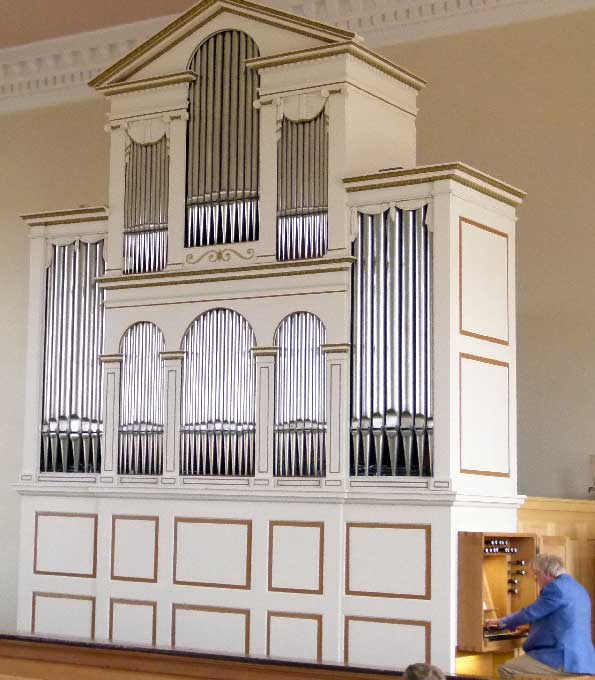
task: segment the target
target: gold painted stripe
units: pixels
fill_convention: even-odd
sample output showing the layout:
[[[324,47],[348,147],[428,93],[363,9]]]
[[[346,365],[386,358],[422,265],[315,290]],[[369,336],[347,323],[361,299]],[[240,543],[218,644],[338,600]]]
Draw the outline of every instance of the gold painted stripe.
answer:
[[[64,219],[51,221],[31,222],[29,226],[34,227],[56,226],[60,225],[69,224],[82,223],[104,221],[108,221],[108,215],[102,216],[92,216],[81,218]]]
[[[378,69],[384,73],[419,91],[426,85],[426,81],[412,73],[359,44],[350,41],[336,44],[283,53],[267,57],[252,58],[246,61],[247,67],[259,69],[276,67],[283,65],[347,54],[353,56]]]
[[[109,84],[96,88],[107,96],[110,96],[118,94],[158,88],[173,85],[193,82],[197,78],[196,74],[190,71],[186,71],[180,73],[152,78],[143,79],[121,83]]]
[[[337,265],[346,264],[350,265],[355,261],[355,257],[350,257],[322,259],[314,259],[309,262],[300,261],[277,263],[279,262],[272,263],[230,268],[217,268],[206,270],[189,270],[130,275],[116,276],[105,276],[97,278],[100,283],[142,281],[149,281],[153,279],[166,277],[186,277],[200,275],[204,276],[212,274],[240,272],[258,270],[279,269],[284,270],[288,268],[302,267],[307,269],[307,274],[318,271],[317,267],[322,263],[326,265]],[[283,271],[279,275],[283,275],[288,272]]]
[[[157,281],[136,282],[111,284],[104,279],[102,280],[98,279],[103,289],[110,290],[116,290],[136,288],[168,286],[177,285],[187,285],[199,283],[206,283],[239,280],[259,279],[280,277],[299,276],[310,276],[314,273],[335,273],[347,271],[345,268],[334,267],[336,268],[323,268],[314,270],[291,272],[292,271],[272,272],[266,272],[254,274],[243,274],[239,276],[234,276],[230,273],[237,270],[228,270],[229,274],[225,276],[208,278],[204,273],[202,277],[194,277],[188,280],[176,281],[167,280]]]
[[[522,199],[526,198],[526,192],[511,185],[501,181],[474,168],[461,162],[453,162],[444,164],[424,166],[414,168],[382,172],[368,175],[349,177],[343,179],[344,184],[348,184],[365,181],[394,178],[427,173],[458,170],[498,188]]]
[[[212,19],[223,11],[227,11],[234,14],[240,14],[239,10],[243,10],[242,15],[257,20],[310,36],[322,40],[349,40],[355,37],[354,33],[278,10],[253,3],[246,0],[203,0],[180,16],[103,72],[98,75],[89,82],[90,87],[98,88],[112,79],[126,68],[145,55],[175,33],[179,31],[196,18],[211,9],[216,9],[201,25]],[[164,49],[151,57],[135,70],[144,67],[185,37],[196,30],[200,26],[193,26],[190,30]],[[270,18],[267,23],[266,17]]]
[[[94,207],[75,209],[70,209],[59,211],[44,212],[40,213],[26,214],[21,215],[21,219],[26,220],[67,216],[71,216],[77,214],[88,214],[102,212],[107,214],[107,208],[103,206],[98,207]]]
[[[487,196],[509,205],[513,207],[517,207],[521,201],[511,199],[499,193],[490,190],[483,186],[465,179],[457,175],[445,174],[446,175],[429,176],[431,177],[409,179],[378,184],[365,185],[354,187],[347,187],[346,192],[351,193],[386,188],[423,184],[443,180],[450,180],[455,181],[462,185],[477,191]]]

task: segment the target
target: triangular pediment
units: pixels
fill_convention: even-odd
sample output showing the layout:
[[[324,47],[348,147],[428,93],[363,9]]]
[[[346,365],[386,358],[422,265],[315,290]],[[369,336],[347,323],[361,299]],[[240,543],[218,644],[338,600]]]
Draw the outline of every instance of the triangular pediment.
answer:
[[[90,81],[89,85],[99,90],[140,77],[148,67],[199,31],[208,32],[210,23],[214,24],[223,15],[235,17],[240,21],[252,21],[267,27],[269,31],[275,31],[283,35],[285,41],[293,37],[296,50],[309,46],[319,46],[357,39],[356,35],[351,32],[245,0],[202,0],[170,23],[161,30]]]

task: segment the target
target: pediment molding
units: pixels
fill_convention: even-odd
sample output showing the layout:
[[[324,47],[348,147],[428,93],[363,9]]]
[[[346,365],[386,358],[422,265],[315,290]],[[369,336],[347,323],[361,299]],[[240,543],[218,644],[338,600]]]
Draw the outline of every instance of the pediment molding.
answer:
[[[303,16],[299,16],[245,0],[203,0],[169,23],[165,27],[90,81],[89,86],[96,88],[125,81],[179,42],[222,13],[244,17],[295,33],[302,34],[326,44],[357,39],[356,34],[351,31],[315,21]]]

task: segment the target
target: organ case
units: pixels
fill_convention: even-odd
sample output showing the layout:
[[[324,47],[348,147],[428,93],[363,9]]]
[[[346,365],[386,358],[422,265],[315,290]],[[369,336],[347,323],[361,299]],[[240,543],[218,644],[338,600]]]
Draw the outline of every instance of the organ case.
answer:
[[[487,620],[501,618],[527,606],[533,602],[537,595],[537,589],[529,565],[536,555],[536,537],[530,534],[504,533],[459,532],[458,559],[458,651],[482,653],[487,652],[507,652],[521,646],[525,637],[525,631],[488,630],[484,625]]]

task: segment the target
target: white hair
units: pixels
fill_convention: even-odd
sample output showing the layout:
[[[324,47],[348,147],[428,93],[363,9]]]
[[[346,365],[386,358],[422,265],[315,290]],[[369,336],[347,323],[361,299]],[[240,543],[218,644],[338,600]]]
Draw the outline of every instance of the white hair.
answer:
[[[536,556],[532,562],[532,566],[535,571],[554,578],[566,573],[563,560],[556,555],[548,554],[541,554]]]

